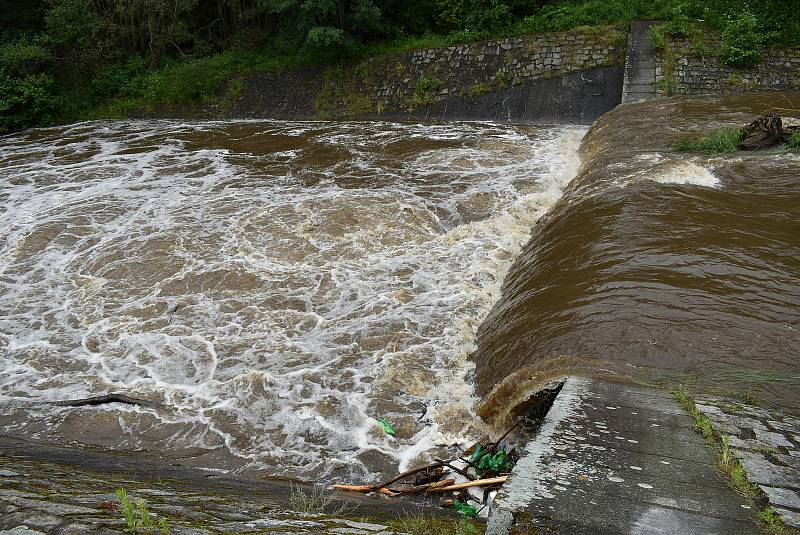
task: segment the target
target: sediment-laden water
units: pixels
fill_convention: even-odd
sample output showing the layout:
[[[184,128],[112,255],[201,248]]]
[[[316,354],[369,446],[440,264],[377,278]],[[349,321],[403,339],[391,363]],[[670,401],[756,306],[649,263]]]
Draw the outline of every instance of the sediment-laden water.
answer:
[[[743,126],[765,111],[775,110],[789,119],[800,120],[800,93],[723,97],[681,98],[622,106],[606,115],[589,131],[582,147],[584,166],[561,200],[534,231],[535,235],[510,271],[504,285],[503,296],[481,328],[475,355],[478,391],[483,397],[479,412],[490,420],[502,421],[511,407],[548,378],[571,372],[678,385],[752,400],[800,414],[800,153],[779,149],[765,152],[710,155],[678,153],[671,149],[679,138],[704,134],[719,128]]]
[[[579,143],[586,129],[548,126],[349,124],[266,122],[99,122],[26,132],[0,141],[0,432],[46,441],[69,442],[127,450],[156,450],[194,466],[310,479],[369,480],[471,441],[490,427],[503,427],[510,410],[549,379],[575,373],[690,387],[754,400],[800,413],[800,155],[782,150],[754,154],[686,155],[671,150],[678,137],[746,123],[768,108],[800,119],[800,94],[718,98],[684,98],[622,106],[596,123],[581,146],[583,165],[576,179]],[[112,391],[160,402],[163,408],[120,406],[61,408],[42,403]],[[395,425],[397,437],[388,437],[376,423],[383,416]]]
[[[422,126],[375,123],[222,122],[195,124],[160,122],[97,122],[30,131],[0,141],[0,432],[46,441],[69,442],[128,450],[156,450],[198,466],[307,478],[373,479],[434,451],[463,443],[480,432],[470,355],[478,326],[500,295],[500,283],[540,217],[549,209],[577,170],[577,150],[585,129],[569,127],[523,127],[470,124]],[[117,405],[60,409],[42,403],[114,391],[162,403],[162,409]],[[396,427],[397,438],[389,438],[375,423],[384,416]]]

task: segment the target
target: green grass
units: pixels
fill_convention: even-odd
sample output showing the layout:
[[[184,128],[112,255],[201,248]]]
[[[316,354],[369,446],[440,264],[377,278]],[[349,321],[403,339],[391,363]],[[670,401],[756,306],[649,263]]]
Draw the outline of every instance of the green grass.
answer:
[[[730,153],[738,151],[737,145],[743,138],[744,133],[742,129],[724,129],[709,134],[696,139],[691,139],[685,138],[678,141],[676,148],[678,151],[685,152],[722,153]]]
[[[789,138],[788,145],[791,149],[800,150],[800,131],[799,131],[797,132],[796,132]]]
[[[789,533],[789,531],[785,525],[781,521],[778,515],[772,507],[767,507],[759,513],[759,518],[767,533],[771,535],[781,535]]]
[[[149,511],[146,503],[143,499],[139,499],[134,503],[123,488],[119,488],[116,493],[120,503],[121,512],[126,524],[126,532],[137,534],[137,533],[150,534],[157,532],[161,535],[168,535],[169,531],[168,522],[166,518],[155,518]]]
[[[442,81],[435,77],[427,77],[423,76],[418,79],[411,100],[409,107],[409,112],[419,107],[429,105],[433,103],[435,99],[435,94],[442,86]]]
[[[288,506],[291,511],[308,515],[313,514],[321,514],[326,513],[336,515],[341,515],[346,513],[350,506],[346,501],[338,505],[333,505],[337,498],[332,494],[326,493],[323,487],[315,487],[307,491],[301,488],[292,486],[290,493]]]
[[[479,523],[470,521],[466,519],[455,520],[423,516],[405,516],[385,523],[392,529],[399,533],[405,533],[409,535],[482,535],[485,531],[485,526]]]

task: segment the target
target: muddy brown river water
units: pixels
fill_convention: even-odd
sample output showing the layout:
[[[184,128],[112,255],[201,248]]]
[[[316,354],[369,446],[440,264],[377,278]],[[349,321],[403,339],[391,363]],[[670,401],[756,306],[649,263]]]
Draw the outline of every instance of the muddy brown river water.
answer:
[[[533,238],[508,273],[500,301],[480,329],[476,354],[478,391],[484,398],[479,411],[488,418],[500,418],[542,380],[568,371],[629,378],[668,385],[681,384],[722,395],[742,396],[795,413],[800,411],[800,155],[781,149],[767,152],[708,155],[677,153],[670,149],[680,137],[693,136],[718,128],[741,126],[769,109],[775,109],[790,121],[800,119],[800,94],[681,98],[619,107],[602,118],[586,136],[582,148],[584,167],[552,211],[535,228]]]
[[[490,428],[504,425],[509,409],[549,378],[572,372],[731,391],[797,413],[800,395],[800,155],[780,151],[756,155],[706,156],[673,153],[670,144],[689,132],[746,122],[767,107],[800,108],[800,96],[790,95],[673,100],[619,107],[591,130],[578,154],[585,127],[480,124],[415,125],[372,123],[122,121],[86,123],[31,131],[0,139],[0,433],[56,443],[66,442],[130,451],[151,450],[209,469],[310,479],[370,480],[430,456],[456,451]],[[42,403],[112,391],[160,402],[164,408],[121,406],[66,408]],[[384,416],[395,425],[397,437],[387,437],[375,421]]]
[[[369,479],[444,448],[459,447],[480,431],[470,356],[478,326],[498,298],[502,277],[527,240],[534,222],[552,206],[578,168],[577,149],[586,128],[457,124],[429,126],[385,123],[153,122],[96,122],[32,131],[3,139],[0,154],[0,395],[2,432],[50,442],[70,442],[135,451],[152,449],[200,466],[304,478]],[[112,390],[164,404],[163,409],[116,405],[59,409],[40,402],[102,394]],[[395,425],[396,438],[388,437],[376,423],[383,416]]]

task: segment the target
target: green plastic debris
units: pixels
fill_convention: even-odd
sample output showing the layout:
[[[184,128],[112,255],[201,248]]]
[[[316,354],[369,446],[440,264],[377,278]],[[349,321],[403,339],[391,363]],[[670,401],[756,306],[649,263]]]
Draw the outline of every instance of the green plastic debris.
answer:
[[[377,420],[378,422],[386,433],[391,436],[395,436],[396,433],[394,428],[388,421],[385,417],[382,417]]]
[[[460,513],[468,517],[475,517],[478,513],[477,509],[473,506],[462,502],[453,502],[453,508]]]
[[[479,444],[475,449],[470,457],[470,463],[481,477],[488,476],[495,476],[502,473],[511,471],[514,465],[514,461],[510,458],[504,449],[501,449],[492,453],[485,449]]]
[[[480,458],[485,452],[484,448],[479,443],[473,451],[469,459],[470,464],[474,466]]]

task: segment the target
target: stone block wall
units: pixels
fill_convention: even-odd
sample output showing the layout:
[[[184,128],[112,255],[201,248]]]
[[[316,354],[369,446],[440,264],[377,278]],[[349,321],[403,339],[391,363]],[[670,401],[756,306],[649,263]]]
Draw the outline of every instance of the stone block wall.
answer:
[[[374,88],[383,109],[374,111],[392,111],[409,110],[458,96],[471,96],[519,85],[524,81],[556,77],[597,67],[623,63],[626,35],[614,29],[602,35],[590,35],[574,32],[510,38],[496,41],[459,45],[438,49],[422,50],[387,58],[374,58],[356,67],[355,72],[362,88]]]
[[[752,67],[744,68],[735,68],[723,64],[717,53],[720,46],[719,37],[712,35],[705,35],[702,46],[695,45],[688,39],[675,38],[668,42],[665,50],[658,55],[656,77],[658,95],[681,94],[691,95],[708,94],[724,94],[751,91],[776,90],[800,90],[800,50],[766,50],[760,62]]]
[[[475,98],[520,87],[533,80],[551,79],[597,68],[624,64],[627,32],[610,27],[599,31],[585,32],[578,31],[503,39],[375,57],[356,64],[314,68],[288,72],[260,73],[247,79],[244,93],[231,111],[230,116],[251,117],[339,119],[407,114],[414,114],[427,107],[454,99]]]

